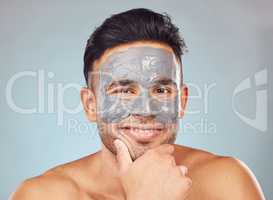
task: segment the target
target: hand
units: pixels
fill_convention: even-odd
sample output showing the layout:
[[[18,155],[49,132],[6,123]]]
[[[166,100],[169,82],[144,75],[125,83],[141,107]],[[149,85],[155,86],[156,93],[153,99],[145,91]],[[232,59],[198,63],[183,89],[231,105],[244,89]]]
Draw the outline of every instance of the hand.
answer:
[[[181,165],[177,166],[174,158],[171,154],[173,153],[174,149],[173,145],[165,144],[161,145],[153,149],[148,150],[145,154],[140,157],[133,162],[131,158],[127,147],[121,140],[117,139],[114,143],[117,149],[117,160],[119,167],[121,175],[121,181],[125,191],[127,200],[164,200],[168,199],[175,200],[182,200],[186,198],[188,191],[191,186],[191,179],[188,177],[186,177],[187,169],[186,167]]]

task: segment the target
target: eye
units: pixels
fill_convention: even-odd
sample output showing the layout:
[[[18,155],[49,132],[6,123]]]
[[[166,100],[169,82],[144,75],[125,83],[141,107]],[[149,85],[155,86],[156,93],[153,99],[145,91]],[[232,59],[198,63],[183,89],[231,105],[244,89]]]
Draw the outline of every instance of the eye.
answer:
[[[131,87],[116,87],[114,88],[113,88],[108,91],[107,92],[108,95],[114,95],[122,97],[128,97],[135,96],[139,93],[138,92],[135,88]]]
[[[170,85],[159,85],[161,86],[157,86],[153,88],[152,89],[150,94],[155,98],[159,100],[169,100],[173,98],[177,95],[177,92],[176,87],[174,87]]]
[[[126,94],[134,94],[135,93],[134,90],[130,89],[118,89],[116,90],[112,93],[116,93],[117,95],[117,93]]]
[[[172,91],[168,88],[164,87],[160,87],[156,89],[156,93],[164,94],[169,93]]]

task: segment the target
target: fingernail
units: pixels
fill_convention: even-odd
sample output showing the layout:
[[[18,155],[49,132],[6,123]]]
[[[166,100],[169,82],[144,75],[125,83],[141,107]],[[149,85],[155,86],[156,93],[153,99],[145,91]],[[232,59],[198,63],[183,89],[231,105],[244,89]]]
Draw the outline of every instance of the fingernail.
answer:
[[[180,168],[181,170],[183,175],[186,175],[188,172],[188,168],[184,166],[181,166]]]
[[[188,169],[189,168],[185,167],[185,176],[188,172]]]

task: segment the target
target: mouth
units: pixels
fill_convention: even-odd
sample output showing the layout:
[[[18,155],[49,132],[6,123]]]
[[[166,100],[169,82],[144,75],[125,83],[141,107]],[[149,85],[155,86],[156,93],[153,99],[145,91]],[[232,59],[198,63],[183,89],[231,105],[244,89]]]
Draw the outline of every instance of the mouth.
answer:
[[[164,129],[164,126],[161,124],[142,124],[134,125],[130,124],[125,124],[118,127],[119,131],[127,135],[132,138],[137,142],[142,143],[147,143],[153,140],[154,138],[163,133]]]

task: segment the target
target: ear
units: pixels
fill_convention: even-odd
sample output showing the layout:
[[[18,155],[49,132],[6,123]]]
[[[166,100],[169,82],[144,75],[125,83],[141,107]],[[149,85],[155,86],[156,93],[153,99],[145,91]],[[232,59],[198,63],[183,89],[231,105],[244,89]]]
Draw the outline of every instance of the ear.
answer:
[[[83,89],[82,87],[80,92],[82,104],[87,117],[90,122],[96,122],[96,100],[95,95],[91,88],[86,88],[84,87]]]
[[[183,84],[180,89],[181,93],[180,91],[180,107],[179,114],[179,118],[183,118],[183,116],[184,116],[187,103],[188,97],[188,87],[184,84]]]

